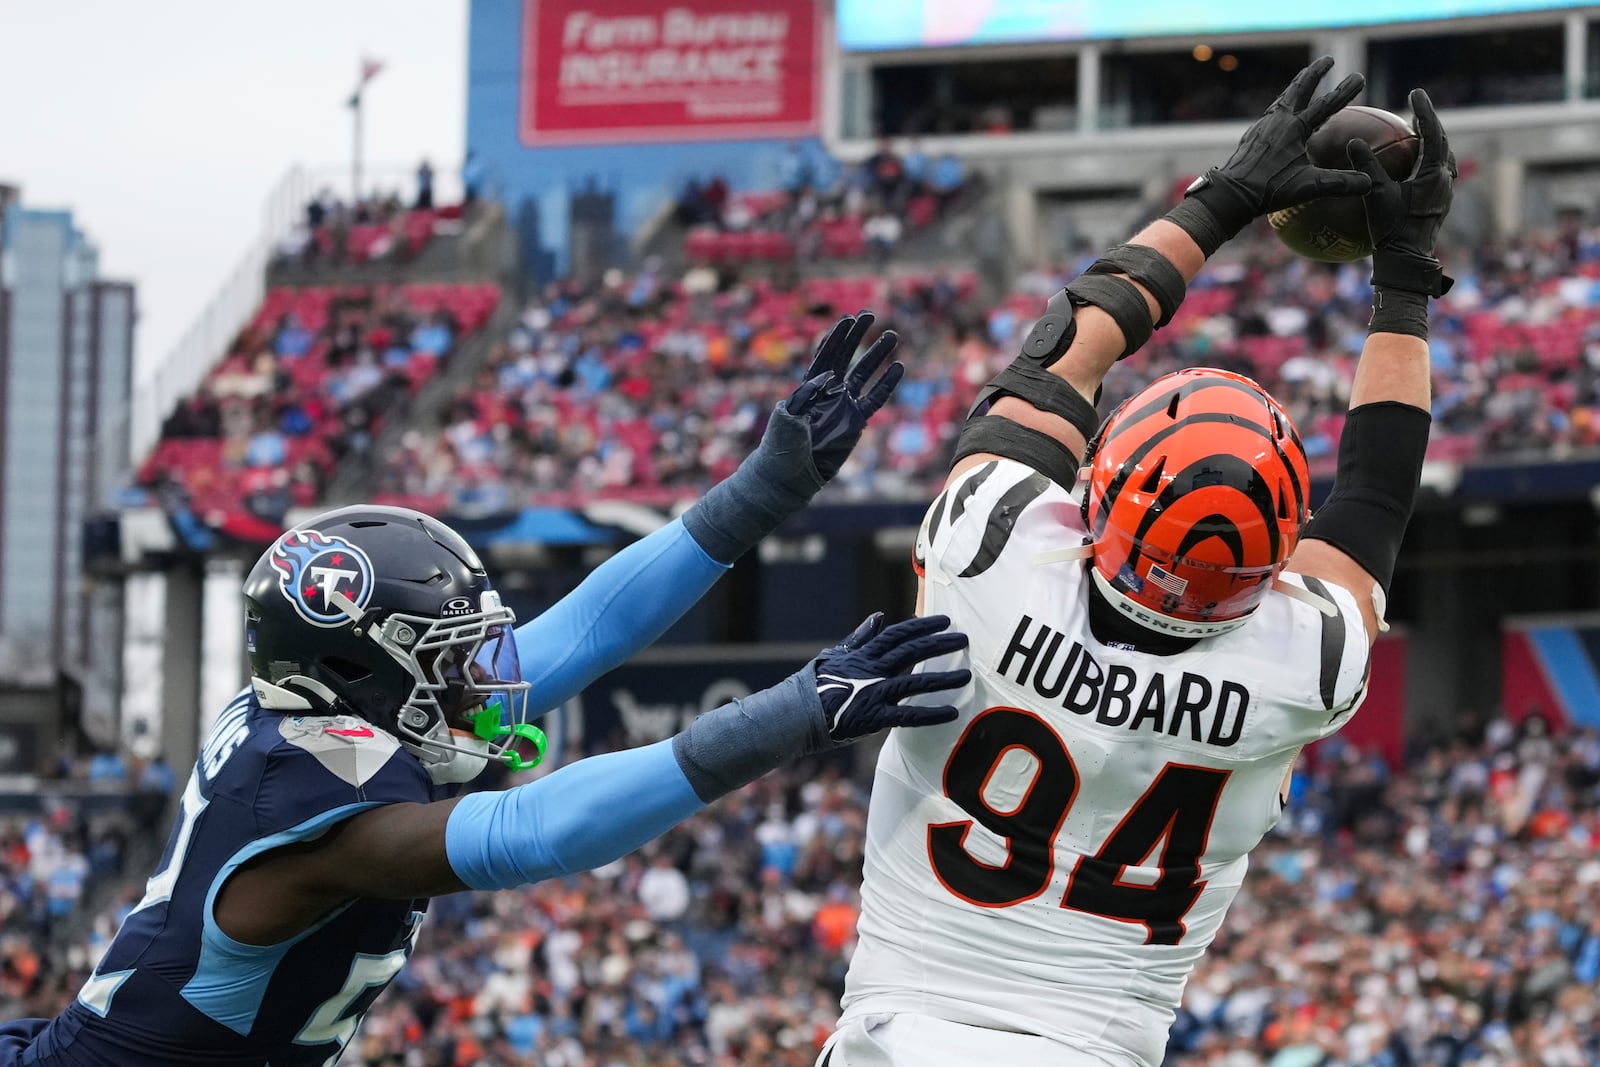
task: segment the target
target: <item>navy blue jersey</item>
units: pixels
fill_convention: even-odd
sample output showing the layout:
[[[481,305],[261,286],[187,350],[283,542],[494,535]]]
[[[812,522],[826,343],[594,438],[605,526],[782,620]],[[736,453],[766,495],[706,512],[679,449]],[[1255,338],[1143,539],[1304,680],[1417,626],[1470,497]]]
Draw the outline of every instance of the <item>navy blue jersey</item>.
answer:
[[[272,946],[246,946],[227,937],[213,920],[212,907],[218,889],[239,865],[273,848],[314,838],[342,819],[376,805],[433,800],[435,791],[422,765],[386,733],[351,717],[289,717],[261,710],[248,690],[227,707],[205,743],[183,797],[178,821],[142,900],[124,922],[101,962],[68,1010],[44,1027],[23,1052],[2,1062],[46,1067],[167,1067],[176,1064],[222,1064],[267,1067],[321,1067],[335,1062],[373,1000],[398,972],[412,949],[426,901],[361,899],[347,904],[295,938]]]

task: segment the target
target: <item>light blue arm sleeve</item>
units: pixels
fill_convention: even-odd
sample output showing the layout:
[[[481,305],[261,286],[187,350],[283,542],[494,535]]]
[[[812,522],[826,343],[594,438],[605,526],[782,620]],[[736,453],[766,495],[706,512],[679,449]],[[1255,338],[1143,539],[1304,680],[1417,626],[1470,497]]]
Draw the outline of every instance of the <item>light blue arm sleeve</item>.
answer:
[[[712,559],[678,519],[613,556],[587,577],[580,586],[540,616],[514,630],[524,678],[532,683],[530,711],[535,715],[557,707],[601,675],[651,644],[707,592],[729,566]]]
[[[510,888],[601,866],[629,853],[704,807],[675,759],[671,738],[651,745],[587,758],[528,784],[502,791],[473,793],[462,798],[450,814],[446,828],[447,857],[454,872],[469,887],[481,890]]]

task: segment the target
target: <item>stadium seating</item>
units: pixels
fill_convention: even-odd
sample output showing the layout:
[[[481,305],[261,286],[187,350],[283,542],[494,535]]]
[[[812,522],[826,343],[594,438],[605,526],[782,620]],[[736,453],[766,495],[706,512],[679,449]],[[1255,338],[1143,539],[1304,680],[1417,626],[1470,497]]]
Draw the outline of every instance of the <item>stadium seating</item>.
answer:
[[[445,433],[419,431],[389,461],[382,483],[388,498],[446,510],[493,498],[509,508],[524,503],[567,505],[595,497],[624,497],[649,504],[692,497],[728,470],[758,439],[765,411],[793,385],[816,339],[839,314],[870,307],[902,334],[910,375],[832,491],[842,497],[927,496],[943,474],[955,423],[977,387],[1015,351],[1049,293],[1082,268],[1082,263],[1019,278],[1018,290],[985,307],[971,272],[912,272],[808,277],[785,287],[760,277],[737,278],[718,292],[646,274],[612,286],[566,287],[534,298],[520,324],[493,355],[483,384],[445,416]],[[1467,464],[1503,455],[1564,455],[1600,444],[1600,270],[1600,243],[1588,240],[1564,258],[1549,257],[1528,298],[1504,284],[1503,258],[1453,264],[1462,282],[1435,312],[1435,427],[1430,459]],[[1177,316],[1137,358],[1119,363],[1106,383],[1106,410],[1154,376],[1198,363],[1221,366],[1255,376],[1286,404],[1306,438],[1315,471],[1330,471],[1370,302],[1363,265],[1318,266],[1294,259],[1262,233],[1202,273]],[[718,233],[719,245],[754,234]]]
[[[413,284],[396,286],[336,286],[272,289],[234,347],[210,372],[195,395],[168,420],[162,439],[140,468],[139,483],[147,487],[180,487],[198,515],[246,512],[267,520],[290,505],[312,505],[339,457],[365,448],[394,404],[410,397],[431,377],[461,339],[480,331],[501,298],[493,284]]]

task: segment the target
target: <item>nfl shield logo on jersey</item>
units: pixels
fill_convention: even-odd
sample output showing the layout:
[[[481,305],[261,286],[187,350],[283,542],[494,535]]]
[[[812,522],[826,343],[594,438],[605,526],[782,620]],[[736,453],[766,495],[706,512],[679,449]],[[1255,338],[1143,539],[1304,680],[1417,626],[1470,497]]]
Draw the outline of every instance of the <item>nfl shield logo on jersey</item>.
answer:
[[[359,609],[364,608],[370,597],[373,581],[372,565],[364,553],[345,539],[309,530],[289,530],[274,547],[270,563],[278,573],[279,588],[301,616],[313,625],[329,627],[347,624],[352,618],[332,599],[335,592],[347,598]]]

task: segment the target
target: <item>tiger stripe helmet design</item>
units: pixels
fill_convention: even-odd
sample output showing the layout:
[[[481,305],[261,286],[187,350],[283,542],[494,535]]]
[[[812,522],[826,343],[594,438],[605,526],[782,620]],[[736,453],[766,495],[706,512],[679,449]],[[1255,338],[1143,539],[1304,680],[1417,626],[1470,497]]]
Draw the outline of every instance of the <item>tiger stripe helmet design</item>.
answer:
[[[1189,637],[1214,636],[1242,626],[1287,563],[1309,514],[1309,470],[1302,442],[1286,412],[1259,384],[1240,374],[1195,367],[1159,378],[1119,406],[1089,445],[1082,517],[1093,540],[1093,580],[1112,606],[1151,630]]]

